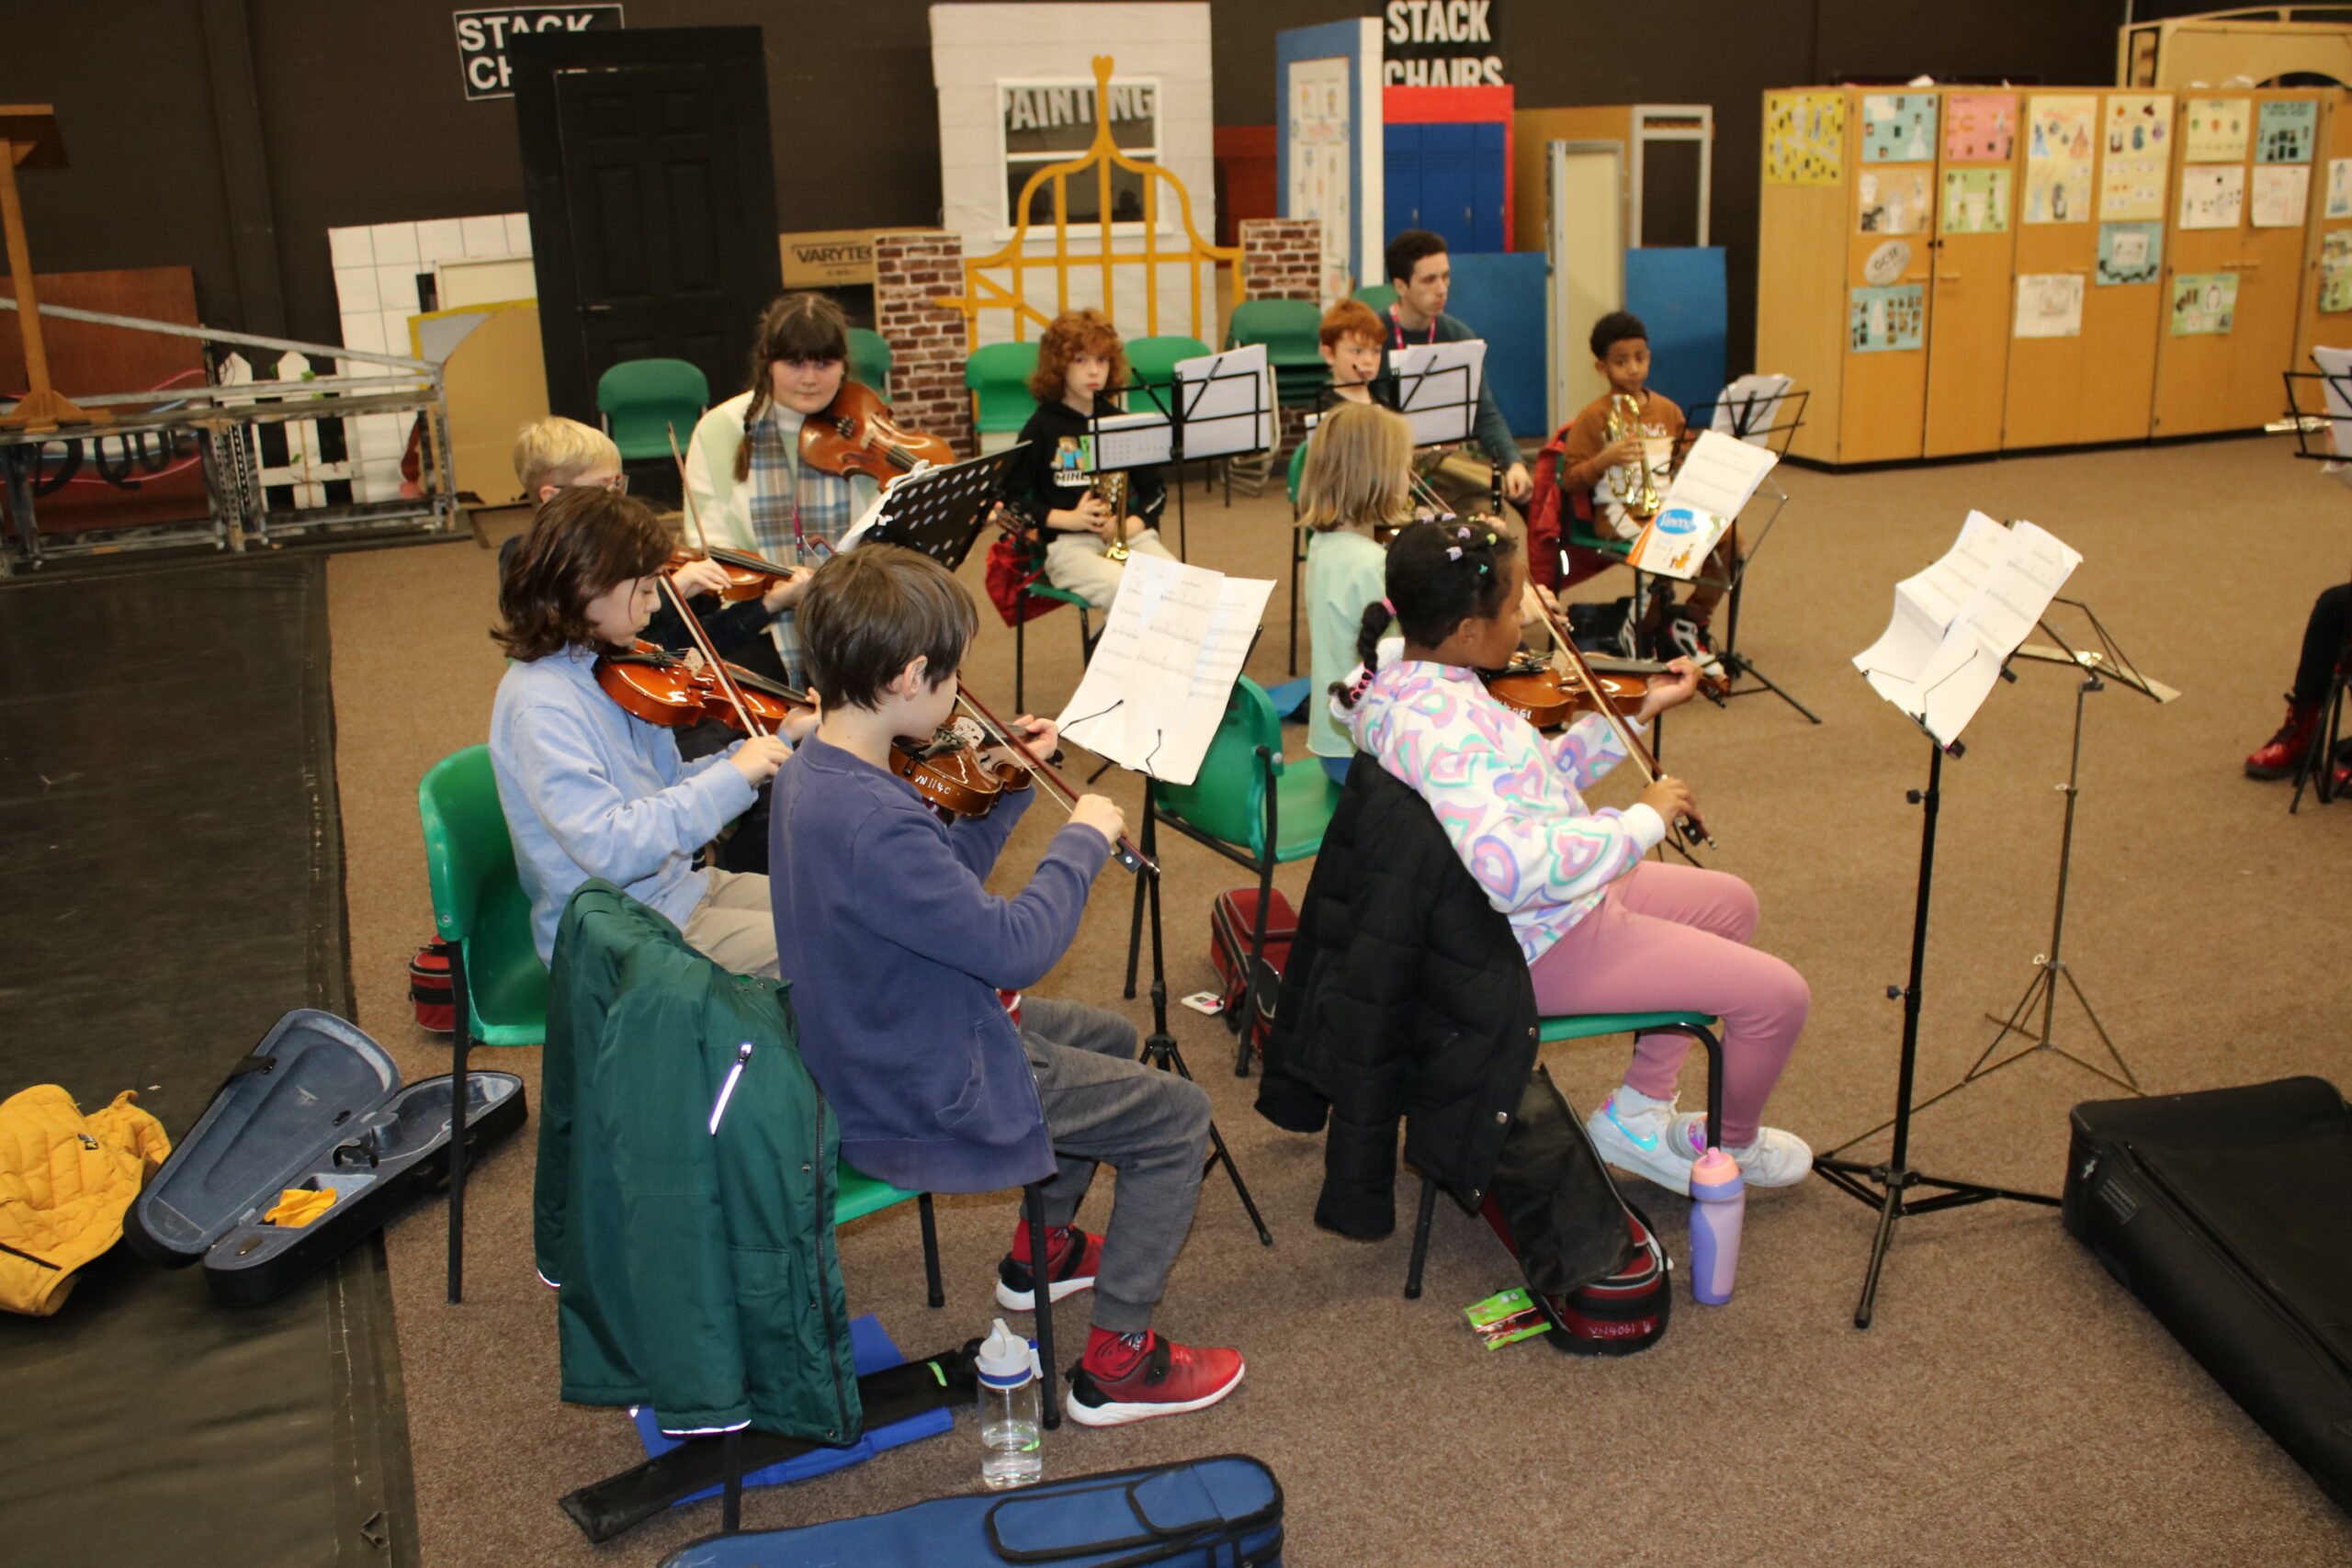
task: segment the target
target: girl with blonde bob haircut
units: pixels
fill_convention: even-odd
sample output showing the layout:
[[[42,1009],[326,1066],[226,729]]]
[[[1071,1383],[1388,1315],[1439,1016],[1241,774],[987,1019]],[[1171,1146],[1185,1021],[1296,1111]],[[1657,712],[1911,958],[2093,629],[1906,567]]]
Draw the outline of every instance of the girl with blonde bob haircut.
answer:
[[[1300,522],[1312,531],[1306,565],[1311,649],[1307,728],[1309,747],[1333,778],[1343,781],[1355,750],[1351,735],[1329,709],[1327,694],[1344,681],[1357,660],[1356,642],[1367,608],[1384,599],[1386,553],[1374,530],[1409,522],[1409,488],[1413,447],[1410,428],[1404,416],[1377,404],[1340,401],[1325,412],[1310,438],[1299,485]]]

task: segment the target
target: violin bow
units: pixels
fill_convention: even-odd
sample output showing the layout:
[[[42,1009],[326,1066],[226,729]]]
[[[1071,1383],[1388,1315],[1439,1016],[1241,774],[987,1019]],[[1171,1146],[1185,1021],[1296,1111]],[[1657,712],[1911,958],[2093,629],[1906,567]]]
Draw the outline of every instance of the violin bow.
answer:
[[[1066,808],[1074,807],[1079,797],[1073,787],[1052,766],[1033,755],[1024,740],[1013,735],[981,702],[959,685],[957,701],[1001,743],[1008,747],[1021,765],[1034,777],[1052,787]],[[1159,867],[1122,833],[1114,846],[1114,854],[1123,867],[1132,873],[1159,875]]]
[[[1653,753],[1611,702],[1559,613],[1547,606],[1544,613],[1558,649],[1571,666],[1568,677],[1580,682],[1648,783],[1657,784],[1662,773]],[[1688,841],[1716,847],[1700,818],[1693,812],[1678,818],[1676,825]]]

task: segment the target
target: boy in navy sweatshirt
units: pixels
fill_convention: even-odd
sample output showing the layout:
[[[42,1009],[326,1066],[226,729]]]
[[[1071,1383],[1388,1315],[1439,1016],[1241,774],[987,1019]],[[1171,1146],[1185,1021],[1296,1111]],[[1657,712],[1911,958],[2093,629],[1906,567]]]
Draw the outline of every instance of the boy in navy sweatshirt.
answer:
[[[1125,828],[1120,809],[1103,795],[1082,795],[1024,888],[1009,899],[989,894],[983,881],[1036,790],[1007,795],[988,817],[944,822],[888,762],[893,737],[931,735],[954,714],[957,670],[977,625],[972,601],[936,561],[895,547],[865,546],[824,563],[798,608],[800,636],[822,717],[774,786],[770,872],[782,975],[792,982],[803,1057],[840,1119],[842,1157],[861,1170],[907,1190],[978,1193],[1044,1180],[1051,1299],[1092,1288],[1092,1333],[1070,1380],[1072,1420],[1101,1427],[1205,1408],[1238,1387],[1246,1369],[1237,1351],[1178,1346],[1150,1329],[1153,1312],[1193,1219],[1209,1132],[1210,1102],[1199,1086],[1136,1061],[1136,1031],[1120,1015],[1079,1002],[1028,998],[1017,1026],[999,997],[1041,981],[1074,939],[1091,882]],[[1000,1273],[999,1301],[1011,1310],[1032,1310],[1036,1277],[1019,1225]],[[1118,1170],[1114,1213],[1103,1236],[1071,1224],[1099,1161]],[[1055,726],[1023,716],[1014,724],[1038,756],[1054,750]]]

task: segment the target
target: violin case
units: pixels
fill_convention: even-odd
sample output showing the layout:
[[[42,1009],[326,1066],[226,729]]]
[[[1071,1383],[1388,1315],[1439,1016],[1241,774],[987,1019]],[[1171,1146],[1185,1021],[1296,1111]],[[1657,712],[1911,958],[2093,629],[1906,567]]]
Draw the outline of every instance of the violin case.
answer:
[[[893,1511],[796,1529],[713,1536],[690,1543],[663,1559],[659,1568],[989,1568],[1006,1564],[1052,1564],[1063,1568],[1125,1568],[1160,1563],[1172,1568],[1280,1568],[1283,1540],[1283,1497],[1278,1482],[1267,1465],[1249,1456],[1227,1455],[1032,1484],[1013,1491],[937,1498]]]
[[[225,1305],[254,1305],[276,1298],[377,1230],[447,1179],[452,1079],[444,1074],[404,1086],[390,1056],[353,1023],[322,1010],[298,1009],[284,1015],[230,1076],[129,1212],[124,1238],[137,1255],[175,1269],[202,1260],[210,1295]],[[522,1081],[511,1073],[475,1070],[469,1073],[469,1161],[520,1128],[526,1115]],[[279,1226],[265,1218],[288,1189],[334,1190],[336,1201],[305,1226]]]
[[[2340,1506],[2352,1510],[2352,1111],[2335,1087],[2314,1077],[2195,1093],[2085,1103],[2075,1108],[2063,1209],[2065,1225]]]

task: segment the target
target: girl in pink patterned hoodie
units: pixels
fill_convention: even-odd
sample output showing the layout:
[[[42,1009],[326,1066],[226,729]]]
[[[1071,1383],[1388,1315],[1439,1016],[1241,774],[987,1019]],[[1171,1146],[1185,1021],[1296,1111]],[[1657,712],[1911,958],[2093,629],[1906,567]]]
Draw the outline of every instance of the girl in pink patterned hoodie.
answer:
[[[1701,1010],[1723,1020],[1725,1142],[1749,1186],[1792,1185],[1810,1170],[1811,1150],[1795,1135],[1760,1125],[1760,1114],[1804,1024],[1810,992],[1788,964],[1748,947],[1758,912],[1748,884],[1727,874],[1644,858],[1694,804],[1687,784],[1663,776],[1626,809],[1590,807],[1581,792],[1626,757],[1608,720],[1588,714],[1551,741],[1487,693],[1476,671],[1506,664],[1517,645],[1526,569],[1510,538],[1481,524],[1431,523],[1405,529],[1390,547],[1384,600],[1367,609],[1359,641],[1363,665],[1335,694],[1335,709],[1359,747],[1427,799],[1466,867],[1512,925],[1544,1015]],[[1704,1116],[1676,1111],[1676,1083],[1690,1037],[1662,1032],[1639,1037],[1623,1082],[1586,1122],[1608,1161],[1687,1195],[1690,1165],[1704,1145]],[[1639,726],[1693,695],[1697,674],[1686,659],[1656,678],[1634,722]],[[1403,641],[1382,643],[1393,617]]]

